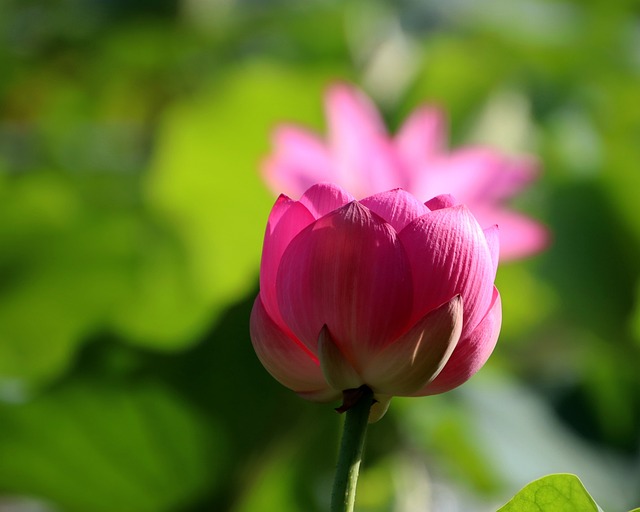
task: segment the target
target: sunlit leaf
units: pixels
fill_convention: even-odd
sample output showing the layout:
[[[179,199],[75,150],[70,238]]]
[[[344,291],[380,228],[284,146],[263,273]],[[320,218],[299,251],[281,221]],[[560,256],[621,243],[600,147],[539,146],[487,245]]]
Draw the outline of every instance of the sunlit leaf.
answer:
[[[597,512],[601,510],[576,476],[569,474],[555,474],[546,476],[527,485],[506,504],[497,512]]]
[[[122,258],[121,246],[113,242],[124,219],[120,216],[99,217],[89,210],[69,183],[54,174],[33,173],[4,182],[0,188],[0,215],[4,221],[0,225],[0,274],[3,278],[0,293],[0,380],[24,380],[36,383],[53,378],[63,371],[83,337],[101,321],[108,305],[119,292],[120,279],[117,270]]]
[[[148,199],[154,207],[168,217],[183,238],[189,253],[194,274],[214,313],[229,301],[240,297],[255,285],[266,218],[275,198],[267,191],[259,176],[260,159],[268,153],[270,132],[277,122],[288,120],[309,121],[317,118],[321,108],[321,91],[329,78],[325,74],[303,73],[266,63],[243,65],[215,83],[205,92],[172,108],[163,120],[158,144],[148,181]]]

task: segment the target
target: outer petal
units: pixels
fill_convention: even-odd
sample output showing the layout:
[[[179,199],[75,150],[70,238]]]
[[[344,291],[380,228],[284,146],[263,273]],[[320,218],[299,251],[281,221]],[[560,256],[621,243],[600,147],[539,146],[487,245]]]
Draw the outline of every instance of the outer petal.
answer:
[[[417,172],[430,159],[446,150],[447,140],[447,127],[444,113],[438,108],[431,106],[422,106],[413,112],[402,126],[395,139],[395,145],[405,165],[409,169]]]
[[[282,125],[275,129],[273,137],[274,152],[262,163],[263,174],[272,191],[279,193],[283,192],[293,197],[298,197],[313,184],[322,181],[332,181],[336,179],[333,163],[326,147],[316,135],[298,127],[287,125]]]
[[[491,303],[494,277],[494,266],[485,235],[470,211],[464,205],[432,211],[408,225],[400,234],[400,238],[405,248],[410,260],[414,283],[414,321],[457,294],[461,294],[464,304],[464,321],[462,337],[464,337],[475,328],[486,313]]]
[[[449,360],[436,379],[415,395],[417,396],[432,395],[448,391],[464,383],[483,366],[491,354],[496,344],[501,325],[502,314],[500,297],[498,290],[494,288],[492,305],[484,319],[468,337],[460,340]]]
[[[407,192],[401,189],[395,189],[370,196],[360,201],[363,204],[393,226],[398,233],[409,223],[415,219],[429,212],[429,208],[422,204],[413,196]]]
[[[290,241],[302,230],[314,221],[314,216],[301,204],[281,195],[276,202],[270,214],[267,225],[263,247],[260,271],[260,294],[265,307],[272,319],[282,328],[286,329],[278,309],[275,288],[277,271],[282,255]]]
[[[338,186],[330,183],[318,183],[306,190],[300,199],[300,201],[311,213],[315,219],[319,218],[341,207],[354,200],[353,196]]]
[[[251,314],[250,325],[251,339],[258,358],[270,374],[283,385],[314,400],[321,401],[330,400],[340,395],[327,385],[316,357],[303,345],[285,334],[268,315],[259,296],[257,297]]]
[[[451,355],[458,342],[462,328],[463,318],[462,298],[458,295],[438,308],[430,312],[405,334],[377,354],[364,369],[363,376],[364,381],[376,393],[395,396],[410,396],[422,389],[438,375]]]
[[[535,175],[535,165],[533,159],[521,159],[510,158],[490,148],[478,147],[467,147],[433,159],[421,167],[421,172],[415,174],[416,179],[412,182],[412,192],[422,199],[445,193],[453,194],[457,199],[473,208],[475,204],[493,204],[497,201],[505,199],[516,193],[530,182]]]
[[[496,275],[499,261],[500,245],[500,239],[499,241],[500,234],[499,229],[497,225],[494,225],[483,230],[484,232],[487,243],[490,253],[493,264],[493,272],[494,280]]]
[[[293,240],[283,255],[276,282],[278,303],[284,319],[298,338],[315,353],[318,337],[322,327],[326,324],[340,350],[358,372],[375,348],[383,346],[395,339],[405,330],[410,312],[413,293],[409,266],[406,255],[393,228],[364,206],[355,201],[318,220]]]

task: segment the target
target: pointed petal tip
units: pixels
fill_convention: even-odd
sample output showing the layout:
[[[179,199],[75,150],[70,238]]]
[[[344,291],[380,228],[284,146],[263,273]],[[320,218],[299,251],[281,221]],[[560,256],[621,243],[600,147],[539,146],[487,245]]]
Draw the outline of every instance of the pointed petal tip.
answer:
[[[330,387],[336,390],[341,391],[349,389],[359,388],[363,383],[358,373],[344,355],[331,335],[326,324],[321,329],[318,339],[318,354],[322,371],[325,378]]]
[[[320,182],[313,185],[304,192],[299,201],[305,205],[315,218],[317,219],[341,207],[350,202],[354,201],[354,197],[340,186],[330,182]]]
[[[462,206],[455,198],[452,194],[442,194],[437,196],[435,196],[424,204],[431,210],[436,210],[458,206]]]

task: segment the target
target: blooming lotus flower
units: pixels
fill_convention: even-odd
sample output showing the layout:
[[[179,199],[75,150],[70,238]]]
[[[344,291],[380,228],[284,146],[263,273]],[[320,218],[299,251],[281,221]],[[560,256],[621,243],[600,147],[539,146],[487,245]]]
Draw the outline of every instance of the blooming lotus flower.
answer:
[[[421,396],[445,392],[465,382],[482,367],[495,346],[501,322],[501,301],[494,283],[498,260],[498,234],[495,226],[483,231],[467,207],[458,204],[449,196],[439,196],[423,204],[405,190],[395,189],[357,201],[339,186],[318,183],[305,192],[298,202],[282,194],[273,207],[267,223],[260,272],[260,292],[253,306],[250,329],[253,345],[262,364],[279,382],[311,401],[329,401],[340,397],[343,391],[368,386],[378,402],[373,418],[381,417],[392,396]]]
[[[423,201],[441,194],[450,194],[470,208],[482,226],[499,225],[500,231],[501,260],[520,258],[542,250],[548,242],[547,232],[539,223],[507,208],[504,203],[523,189],[537,176],[536,163],[530,158],[512,158],[487,147],[465,147],[452,151],[446,148],[446,131],[444,115],[439,109],[427,106],[419,108],[409,116],[394,139],[390,137],[376,108],[364,94],[344,83],[330,87],[326,96],[326,112],[328,123],[327,141],[301,127],[283,124],[274,131],[274,148],[263,164],[264,177],[274,192],[298,197],[315,182],[334,182],[359,198],[398,187],[405,189]]]

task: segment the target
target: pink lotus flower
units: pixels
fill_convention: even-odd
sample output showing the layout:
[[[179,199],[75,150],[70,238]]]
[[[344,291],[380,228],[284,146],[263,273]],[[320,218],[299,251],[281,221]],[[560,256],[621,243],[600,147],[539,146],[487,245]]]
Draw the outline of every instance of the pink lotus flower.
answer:
[[[255,301],[251,318],[251,338],[258,357],[274,378],[306,399],[325,402],[338,398],[344,390],[369,386],[379,403],[376,418],[383,415],[391,396],[420,396],[445,392],[465,382],[482,367],[495,346],[501,322],[501,301],[494,283],[498,259],[498,232],[495,226],[483,231],[469,210],[448,196],[437,197],[424,204],[400,188],[357,200],[341,188],[330,184],[315,184],[297,202],[282,194],[274,205],[267,224],[260,271],[260,292]]]
[[[493,149],[482,147],[465,147],[452,151],[447,150],[444,114],[436,108],[424,106],[416,110],[406,121],[394,139],[390,137],[376,108],[365,95],[349,85],[339,84],[329,88],[326,98],[326,113],[328,120],[328,139],[324,141],[314,134],[298,126],[282,125],[274,131],[274,152],[265,160],[263,168],[265,179],[275,193],[283,192],[296,198],[316,182],[334,182],[359,198],[398,187],[405,189],[423,201],[441,194],[450,194],[470,208],[482,226],[500,225],[501,259],[515,259],[538,252],[546,246],[548,239],[547,231],[538,223],[505,207],[504,202],[530,184],[537,174],[536,164],[529,158],[510,158]]]

